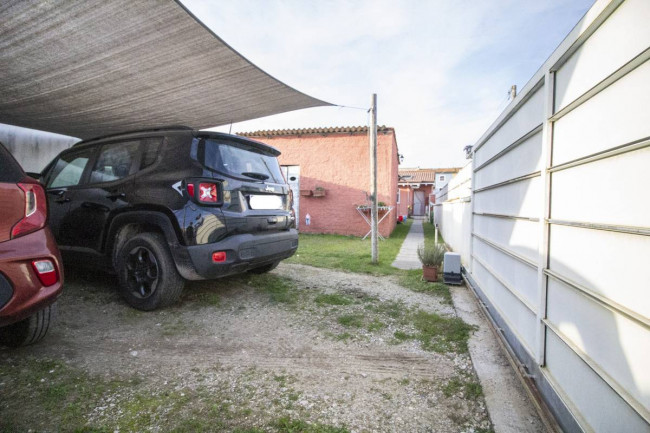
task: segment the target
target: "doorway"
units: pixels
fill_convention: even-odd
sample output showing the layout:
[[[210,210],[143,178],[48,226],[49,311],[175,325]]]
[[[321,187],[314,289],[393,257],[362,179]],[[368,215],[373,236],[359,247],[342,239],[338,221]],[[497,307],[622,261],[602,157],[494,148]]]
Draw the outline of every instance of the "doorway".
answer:
[[[414,197],[413,216],[423,216],[425,213],[425,192],[416,190],[414,193]]]

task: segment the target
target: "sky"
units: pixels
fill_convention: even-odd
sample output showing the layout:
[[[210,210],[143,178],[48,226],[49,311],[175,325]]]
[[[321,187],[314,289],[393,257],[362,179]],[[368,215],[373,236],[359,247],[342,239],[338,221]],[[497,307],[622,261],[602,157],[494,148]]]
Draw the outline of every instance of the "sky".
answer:
[[[220,131],[247,132],[257,130],[369,125],[368,109],[372,94],[376,92],[378,124],[395,128],[399,151],[404,157],[401,167],[437,168],[462,166],[466,164],[463,147],[474,144],[507,106],[509,89],[514,84],[521,90],[524,86],[592,5],[594,0],[213,0],[181,0],[184,5],[223,40],[251,62],[280,81],[304,93],[339,106],[311,108],[215,128]]]

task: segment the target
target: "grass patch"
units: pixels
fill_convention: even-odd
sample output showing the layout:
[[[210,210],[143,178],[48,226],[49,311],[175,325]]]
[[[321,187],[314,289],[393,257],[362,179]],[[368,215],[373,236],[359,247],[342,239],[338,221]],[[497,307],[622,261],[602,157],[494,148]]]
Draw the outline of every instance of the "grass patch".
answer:
[[[467,353],[468,349],[467,344],[470,334],[476,327],[468,324],[456,317],[444,317],[434,313],[428,313],[420,310],[415,313],[413,317],[413,323],[415,327],[419,332],[416,337],[421,343],[424,350],[431,350],[441,353],[454,351],[460,353]]]
[[[452,301],[451,295],[448,286],[441,282],[428,282],[422,279],[422,271],[418,269],[413,270],[407,270],[400,276],[399,281],[400,285],[416,292],[426,293],[430,293],[440,297],[446,304],[451,305]]]
[[[384,329],[386,326],[386,324],[377,319],[373,319],[366,327],[366,329],[370,332],[375,332]]]
[[[197,291],[188,295],[187,300],[203,305],[217,307],[221,304],[221,300],[220,296],[216,293],[208,291]],[[185,292],[191,292],[190,290]]]
[[[483,392],[481,384],[477,382],[470,382],[466,384],[464,394],[465,398],[476,400],[478,398],[483,395]]]
[[[351,333],[345,332],[346,333],[339,334],[335,336],[335,339],[339,341],[343,341],[345,342],[352,338],[353,337]]]
[[[337,427],[318,423],[314,424],[311,424],[301,420],[292,419],[288,416],[279,418],[270,424],[270,426],[275,428],[278,433],[349,433],[349,430],[343,427]]]
[[[337,294],[320,294],[315,298],[314,302],[320,305],[335,305],[340,306],[345,305],[349,305],[353,303],[353,300],[343,295]]]
[[[363,240],[353,236],[330,235],[300,234],[298,253],[285,261],[289,263],[305,264],[316,267],[345,270],[352,272],[379,275],[393,275],[398,276],[400,285],[417,292],[424,292],[439,296],[447,303],[451,305],[451,296],[447,286],[442,283],[429,283],[422,280],[422,270],[401,270],[391,266],[396,257],[407,234],[414,220],[407,220],[406,224],[398,224],[389,238],[379,242],[379,264],[371,264],[370,239]],[[435,227],[424,220],[423,225],[425,244],[434,243]],[[346,304],[332,304],[322,299],[318,302],[333,305],[348,305]],[[444,241],[439,233],[439,243]]]
[[[484,394],[480,383],[472,381],[466,381],[459,377],[454,377],[448,381],[442,389],[443,394],[447,397],[450,397],[457,394],[462,393],[462,396],[466,399],[476,400]]]
[[[110,433],[116,431],[134,432],[145,431],[165,431],[179,433],[224,431],[241,433],[274,432],[347,433],[345,428],[321,424],[314,424],[270,414],[264,410],[254,412],[245,402],[252,391],[247,389],[249,385],[233,390],[226,386],[228,393],[213,388],[199,387],[195,389],[179,388],[173,384],[163,386],[144,382],[139,377],[110,380],[88,374],[57,360],[20,357],[0,363],[0,405],[2,412],[0,419],[0,431],[49,431]],[[285,397],[291,405],[300,399],[300,393],[290,390]],[[280,375],[272,378],[280,386],[292,380],[290,376]],[[250,424],[260,421],[260,415],[265,425],[260,428]]]
[[[415,336],[402,331],[395,331],[394,334],[394,338],[400,342],[405,342],[403,341],[411,340],[415,338]]]
[[[342,315],[337,318],[337,322],[342,325],[348,327],[361,328],[364,324],[364,316],[357,314],[351,314],[347,315]]]
[[[314,234],[300,234],[299,247],[296,254],[285,262],[303,264],[318,267],[334,269],[341,269],[353,272],[380,275],[395,275],[401,271],[391,266],[398,253],[412,223],[411,219],[404,224],[398,224],[390,237],[383,241],[379,241],[379,264],[372,264],[370,239],[361,240],[357,237],[336,235]]]
[[[476,328],[467,324],[458,317],[449,317],[416,309],[408,308],[403,302],[387,301],[380,302],[376,299],[364,305],[353,304],[345,313],[336,317],[336,322],[349,330],[343,334],[332,336],[336,339],[346,341],[351,338],[355,337],[354,330],[363,328],[370,333],[380,332],[390,325],[398,329],[393,334],[393,344],[399,344],[409,340],[418,340],[423,350],[443,353],[448,352],[467,353],[468,349],[467,343],[470,335]]]
[[[423,221],[423,229],[425,240],[425,244],[435,243],[435,226],[427,221]],[[444,240],[440,231],[438,233],[438,243],[444,244]]]
[[[293,303],[297,300],[299,293],[291,279],[272,274],[262,274],[260,275],[247,275],[247,284],[257,289],[261,292],[269,295],[271,300],[276,303]]]
[[[162,331],[162,335],[167,336],[175,336],[187,333],[191,328],[197,326],[193,323],[188,323],[188,321],[184,319],[177,318],[172,320],[169,322],[164,322],[161,327]]]

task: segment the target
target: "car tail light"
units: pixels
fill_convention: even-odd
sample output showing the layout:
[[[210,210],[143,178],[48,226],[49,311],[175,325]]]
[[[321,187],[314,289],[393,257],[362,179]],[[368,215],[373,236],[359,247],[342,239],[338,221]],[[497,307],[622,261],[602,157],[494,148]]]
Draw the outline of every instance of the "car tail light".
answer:
[[[23,218],[14,225],[10,237],[15,238],[39,230],[45,226],[47,219],[47,207],[44,188],[39,184],[23,183],[16,184],[22,189],[25,195],[25,213]]]
[[[218,252],[213,252],[212,257],[213,262],[217,263],[221,263],[226,261],[226,252],[222,251]]]
[[[47,258],[43,260],[38,260],[32,261],[32,266],[42,284],[45,286],[50,286],[54,284],[58,281],[58,274],[55,266],[53,262]]]
[[[218,206],[223,203],[223,197],[222,186],[220,182],[207,179],[195,179],[187,179],[184,181],[185,185],[185,189],[189,197],[197,204]]]
[[[198,185],[199,189],[197,198],[199,202],[206,203],[218,203],[217,185],[214,183],[199,183]]]

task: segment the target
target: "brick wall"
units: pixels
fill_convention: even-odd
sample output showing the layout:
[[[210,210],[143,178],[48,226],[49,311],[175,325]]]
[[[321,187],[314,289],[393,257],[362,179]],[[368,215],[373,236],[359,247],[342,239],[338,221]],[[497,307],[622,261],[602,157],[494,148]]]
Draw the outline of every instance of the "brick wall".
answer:
[[[281,165],[300,165],[300,190],[314,190],[318,185],[326,190],[324,197],[300,196],[300,231],[311,233],[333,233],[346,235],[363,236],[371,229],[358,213],[354,206],[367,204],[366,195],[370,190],[369,139],[366,133],[345,133],[310,134],[260,137],[251,137],[275,147],[283,153],[278,158]],[[389,128],[378,132],[378,200],[392,206],[396,205],[398,170],[397,144],[394,130]],[[382,236],[389,236],[396,224],[396,210],[394,209],[379,226]],[[310,215],[311,222],[308,227],[305,223],[306,214]]]

